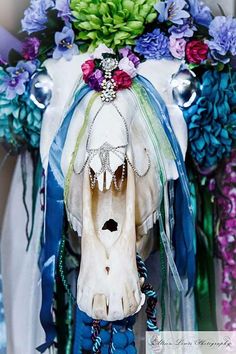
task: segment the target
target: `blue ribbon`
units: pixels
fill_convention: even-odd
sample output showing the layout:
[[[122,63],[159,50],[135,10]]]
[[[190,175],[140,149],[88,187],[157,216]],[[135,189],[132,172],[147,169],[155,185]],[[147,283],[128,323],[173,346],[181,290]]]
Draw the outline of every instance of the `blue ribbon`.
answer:
[[[176,167],[180,178],[176,182],[175,199],[174,203],[175,217],[175,223],[173,233],[173,244],[175,248],[175,260],[178,271],[181,276],[187,276],[189,289],[193,287],[195,279],[195,255],[194,246],[195,230],[193,210],[188,180],[183,157],[182,152],[171,125],[168,111],[164,101],[152,84],[145,78],[139,75],[136,80],[144,87],[148,95],[151,104],[156,113],[157,117],[161,122],[174,152],[175,152],[175,159]]]
[[[52,307],[55,277],[58,256],[61,237],[63,232],[64,216],[64,177],[61,168],[61,160],[63,149],[70,123],[76,108],[80,102],[91,89],[87,86],[83,86],[75,95],[73,103],[65,117],[51,146],[49,156],[49,160],[46,183],[46,208],[45,223],[43,257],[45,261],[42,271],[42,303],[40,315],[40,320],[46,335],[46,342],[37,348],[37,349],[41,354],[53,344],[56,336],[56,328],[53,319]]]

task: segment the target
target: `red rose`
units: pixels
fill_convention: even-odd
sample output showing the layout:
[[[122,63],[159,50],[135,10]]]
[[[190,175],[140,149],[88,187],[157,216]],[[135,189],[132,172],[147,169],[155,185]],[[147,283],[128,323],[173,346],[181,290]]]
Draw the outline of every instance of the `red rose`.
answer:
[[[118,91],[120,89],[125,89],[131,87],[132,83],[132,79],[131,78],[125,71],[121,70],[116,70],[113,75],[113,79],[115,80],[117,87]]]
[[[188,62],[190,63],[199,64],[203,61],[207,59],[208,51],[208,45],[203,42],[203,41],[198,40],[195,40],[188,42],[186,46],[186,57]]]
[[[95,67],[95,64],[93,60],[88,60],[84,62],[81,67],[82,69],[83,74],[83,78],[86,83],[88,83],[88,80],[90,76],[91,76],[94,71]]]

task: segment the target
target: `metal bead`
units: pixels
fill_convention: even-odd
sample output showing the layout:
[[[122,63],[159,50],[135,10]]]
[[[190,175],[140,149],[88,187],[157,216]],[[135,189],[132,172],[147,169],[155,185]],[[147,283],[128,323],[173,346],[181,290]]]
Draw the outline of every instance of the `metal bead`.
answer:
[[[200,84],[197,78],[195,73],[187,68],[180,68],[180,69],[177,73],[172,76],[172,80],[171,83],[173,99],[178,106],[182,108],[186,108],[191,106],[197,97],[200,89]]]
[[[30,94],[30,98],[38,108],[43,109],[45,109],[50,103],[50,102],[52,95],[53,86],[53,82],[50,76],[46,72],[39,72],[34,75],[33,76],[31,82]]]

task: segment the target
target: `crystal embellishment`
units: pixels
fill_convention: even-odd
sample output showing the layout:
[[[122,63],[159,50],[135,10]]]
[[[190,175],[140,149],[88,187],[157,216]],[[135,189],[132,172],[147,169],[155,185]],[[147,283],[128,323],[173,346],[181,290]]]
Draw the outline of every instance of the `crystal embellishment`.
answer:
[[[109,71],[107,72],[111,71],[110,72],[116,69],[118,65],[118,61],[114,58],[104,58],[102,61],[102,67],[104,71]]]
[[[104,79],[101,85],[102,89],[102,91],[101,98],[103,102],[109,102],[113,101],[116,97],[116,84],[114,80],[112,79]]]
[[[102,67],[105,72],[105,78],[102,83],[101,85],[102,89],[101,98],[103,102],[109,102],[113,101],[116,97],[116,84],[114,80],[112,78],[112,71],[116,69],[118,66],[118,61],[114,58],[104,58],[101,63]]]

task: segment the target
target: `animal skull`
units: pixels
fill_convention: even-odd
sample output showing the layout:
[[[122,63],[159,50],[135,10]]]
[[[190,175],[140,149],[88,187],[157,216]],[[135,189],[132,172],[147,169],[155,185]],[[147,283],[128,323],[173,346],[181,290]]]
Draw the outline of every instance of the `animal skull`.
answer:
[[[159,166],[140,107],[131,91],[125,90],[118,93],[115,102],[102,104],[100,97],[96,98],[89,113],[88,120],[85,126],[85,112],[93,93],[88,94],[77,108],[71,121],[62,156],[61,166],[65,179],[72,164],[72,170],[66,203],[68,219],[74,229],[82,239],[82,257],[77,292],[77,301],[80,308],[93,318],[113,321],[118,320],[133,314],[139,309],[143,301],[136,265],[136,244],[144,254],[145,240],[148,230],[152,228],[157,218],[162,196]],[[85,55],[73,57],[72,62],[48,60],[45,65],[58,90],[53,94],[51,103],[45,113],[42,130],[41,153],[44,168],[47,168],[49,149],[52,141],[69,106],[75,86],[81,74],[80,66],[85,59]],[[172,124],[184,155],[186,150],[186,126],[180,110],[172,103],[169,82],[173,73],[177,71],[178,63],[163,61],[150,61],[140,65],[139,72],[151,81],[162,95],[168,107]],[[174,161],[164,157],[163,161],[168,179],[178,179]],[[75,151],[77,140],[80,133],[79,150]]]

